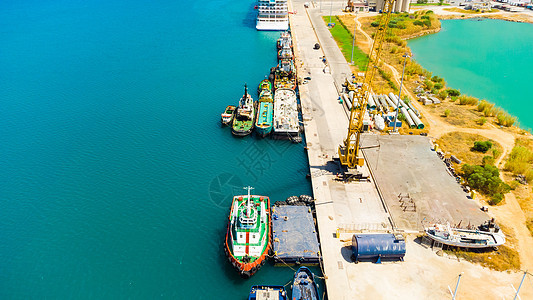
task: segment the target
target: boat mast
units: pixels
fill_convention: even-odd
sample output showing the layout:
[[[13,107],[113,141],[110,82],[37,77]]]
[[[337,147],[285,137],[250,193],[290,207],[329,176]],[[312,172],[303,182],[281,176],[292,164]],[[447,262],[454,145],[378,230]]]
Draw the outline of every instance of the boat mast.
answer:
[[[250,192],[253,188],[249,186],[243,189],[247,189],[248,191],[247,208],[247,217],[250,217],[250,212],[251,208],[250,201],[251,196]]]

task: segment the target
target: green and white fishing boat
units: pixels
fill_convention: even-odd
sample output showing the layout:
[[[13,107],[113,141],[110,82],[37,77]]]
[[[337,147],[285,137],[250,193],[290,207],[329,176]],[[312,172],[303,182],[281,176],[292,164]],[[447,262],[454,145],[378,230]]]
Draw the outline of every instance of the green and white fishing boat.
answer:
[[[252,97],[248,93],[247,89],[247,85],[245,83],[245,90],[244,94],[240,100],[233,119],[232,126],[232,134],[236,136],[244,136],[248,135],[252,132],[254,124],[255,116],[255,104]]]
[[[268,84],[269,84],[267,88],[263,88],[260,94],[258,102],[258,106],[256,120],[255,125],[256,133],[262,137],[267,136],[272,131],[273,123],[273,115],[274,103],[272,94],[271,89],[270,81],[267,80]]]
[[[253,275],[260,267],[266,263],[267,256],[271,246],[270,236],[271,234],[271,225],[270,202],[269,197],[255,195],[251,195],[252,187],[246,187],[248,192],[247,195],[234,196],[229,216],[224,249],[229,261],[233,266],[243,277],[247,278]]]

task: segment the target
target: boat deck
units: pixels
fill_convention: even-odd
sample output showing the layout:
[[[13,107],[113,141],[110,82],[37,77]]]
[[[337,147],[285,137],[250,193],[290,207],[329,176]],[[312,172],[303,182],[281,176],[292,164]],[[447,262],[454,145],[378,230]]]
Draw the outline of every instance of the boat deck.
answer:
[[[280,265],[300,263],[307,265],[317,265],[319,262],[320,253],[318,240],[313,217],[309,206],[288,206],[281,206],[273,207],[272,217],[273,235],[273,249],[275,253],[274,258],[276,265]]]

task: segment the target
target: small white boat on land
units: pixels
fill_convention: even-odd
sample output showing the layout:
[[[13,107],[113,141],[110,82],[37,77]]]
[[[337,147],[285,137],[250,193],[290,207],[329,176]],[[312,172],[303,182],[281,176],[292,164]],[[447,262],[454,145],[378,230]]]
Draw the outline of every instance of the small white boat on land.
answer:
[[[448,224],[445,225],[441,224],[434,224],[433,226],[425,228],[426,235],[432,239],[446,245],[467,248],[487,248],[500,246],[505,243],[505,235],[499,230],[492,232],[477,230],[462,229],[458,228],[453,228]]]

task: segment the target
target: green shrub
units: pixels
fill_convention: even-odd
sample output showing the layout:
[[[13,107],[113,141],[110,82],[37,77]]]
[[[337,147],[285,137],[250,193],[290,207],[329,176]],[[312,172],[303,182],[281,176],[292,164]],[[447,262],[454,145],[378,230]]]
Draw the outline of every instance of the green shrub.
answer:
[[[525,177],[527,182],[531,182],[533,179],[533,169],[529,169],[525,174]]]
[[[501,111],[496,115],[497,122],[498,124],[503,126],[510,127],[515,123],[516,119],[516,117],[514,117],[505,112]]]
[[[435,76],[432,77],[431,80],[436,83],[443,83],[444,81],[444,79],[440,77],[435,75]],[[423,16],[422,18],[424,18]],[[428,16],[427,18],[429,18]]]
[[[415,25],[419,26],[423,26],[425,24],[423,22],[419,20],[416,20],[412,23]]]
[[[453,97],[457,97],[461,94],[459,90],[449,88],[449,89],[446,90],[449,96]]]
[[[449,109],[446,109],[444,112],[444,117],[448,117],[450,114],[451,113]]]
[[[482,117],[476,120],[477,124],[481,125],[482,127],[486,122],[488,120],[484,117]]]
[[[378,27],[379,26],[379,22],[377,21],[375,21],[370,24],[372,27]]]
[[[485,153],[492,147],[492,142],[488,141],[475,141],[472,150],[480,152]]]
[[[502,194],[498,193],[497,193],[493,195],[492,196],[489,202],[490,205],[496,205],[500,203],[503,199],[503,198]]]
[[[439,82],[437,83],[435,83],[434,86],[435,89],[439,90],[443,88],[443,84]]]
[[[398,120],[403,121],[401,122],[405,122],[406,121],[406,117],[405,116],[403,113],[399,113],[398,116]]]
[[[495,160],[494,157],[490,156],[484,156],[482,160],[482,164],[483,166],[488,165],[494,165]]]
[[[426,90],[432,90],[434,86],[434,83],[431,81],[426,79],[424,82],[423,81]]]
[[[462,95],[458,97],[460,106],[461,105],[476,105],[478,104],[478,100],[477,98],[465,95]]]
[[[495,159],[499,157],[500,153],[501,152],[497,149],[495,147],[492,151],[492,155]]]
[[[442,100],[443,100],[447,98],[448,94],[446,90],[441,90],[440,92],[439,90],[438,97]]]
[[[393,53],[397,53],[399,50],[400,49],[396,46],[394,46],[392,47],[390,52]]]
[[[533,152],[527,148],[523,146],[518,145],[513,148],[505,165],[505,170],[509,171],[515,174],[522,174],[529,175],[533,180],[533,174],[530,174],[531,169],[531,165],[533,162]]]
[[[485,111],[485,109],[490,108],[491,110],[494,106],[494,104],[490,103],[487,101],[483,99],[478,104],[477,109],[480,113],[481,112]]]
[[[520,183],[518,181],[514,180],[510,183],[510,186],[511,190],[515,190],[519,185],[520,187]]]
[[[481,166],[477,166],[465,164],[462,168],[463,175],[469,185],[473,188],[485,194],[492,195],[499,193],[502,194],[509,192],[510,186],[502,181],[499,177],[499,173],[498,169],[494,166],[490,165]]]

